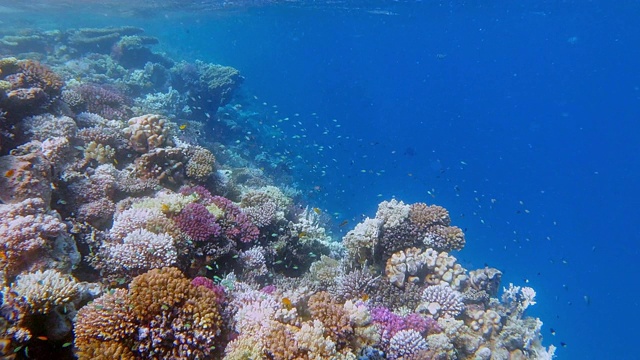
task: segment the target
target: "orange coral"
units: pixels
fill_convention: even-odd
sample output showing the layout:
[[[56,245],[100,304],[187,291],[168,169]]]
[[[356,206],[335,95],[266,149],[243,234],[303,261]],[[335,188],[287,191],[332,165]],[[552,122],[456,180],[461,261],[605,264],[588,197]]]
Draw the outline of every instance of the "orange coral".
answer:
[[[266,335],[265,350],[270,358],[277,360],[290,360],[303,359],[302,354],[299,350],[295,340],[294,335],[298,330],[297,328],[290,325],[283,324],[275,321],[274,325]]]
[[[47,67],[36,61],[32,60],[25,60],[18,63],[21,72],[26,76],[26,80],[31,84],[35,85],[43,90],[50,95],[53,94],[59,93],[63,85],[63,83],[59,76]]]
[[[354,332],[348,315],[345,311],[342,305],[334,301],[328,292],[323,291],[315,294],[310,297],[308,301],[309,310],[313,318],[320,320],[323,324],[326,332],[325,336],[329,336],[336,344],[337,349],[341,349],[349,344]]]
[[[222,322],[214,293],[206,288],[193,286],[187,278],[176,268],[164,268],[150,271],[133,279],[127,291],[121,289],[107,293],[79,311],[75,331],[79,359],[93,359],[97,354],[107,352],[112,354],[112,358],[204,358],[209,356],[219,334]]]

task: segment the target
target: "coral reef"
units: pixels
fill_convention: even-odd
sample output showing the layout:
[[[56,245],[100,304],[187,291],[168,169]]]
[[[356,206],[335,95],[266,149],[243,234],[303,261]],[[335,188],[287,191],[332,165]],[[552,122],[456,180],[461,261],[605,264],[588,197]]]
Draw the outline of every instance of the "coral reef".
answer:
[[[2,33],[0,52],[16,56],[0,59],[0,275],[3,291],[0,321],[0,358],[69,358],[74,355],[81,359],[206,359],[551,359],[554,348],[541,345],[541,320],[526,316],[527,308],[535,304],[535,291],[529,287],[501,286],[501,271],[489,267],[467,271],[450,252],[462,250],[466,242],[464,232],[453,224],[446,208],[423,203],[407,204],[394,199],[380,203],[375,214],[351,228],[341,240],[335,238],[337,217],[313,205],[314,193],[293,188],[295,163],[261,140],[276,138],[246,98],[233,96],[244,79],[235,68],[201,62],[176,62],[150,49],[159,41],[132,27]],[[45,48],[55,42],[54,52]]]

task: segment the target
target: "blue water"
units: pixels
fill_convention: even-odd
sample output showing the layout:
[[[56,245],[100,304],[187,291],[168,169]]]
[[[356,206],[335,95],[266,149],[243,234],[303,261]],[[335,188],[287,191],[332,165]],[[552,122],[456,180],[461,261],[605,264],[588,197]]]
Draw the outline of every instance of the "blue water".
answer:
[[[300,157],[292,170],[308,201],[319,206],[339,222],[349,220],[349,226],[333,229],[338,237],[366,216],[374,217],[377,203],[393,196],[408,203],[420,201],[442,205],[450,210],[454,224],[466,229],[467,247],[458,256],[467,269],[487,264],[504,270],[503,284],[530,285],[538,291],[537,303],[528,313],[544,320],[544,345],[556,344],[559,359],[638,358],[635,343],[640,311],[637,298],[639,241],[635,218],[640,198],[639,122],[640,118],[640,4],[636,1],[499,1],[433,2],[404,3],[382,3],[357,9],[352,7],[273,5],[220,11],[180,12],[160,9],[145,16],[92,15],[67,21],[62,11],[47,19],[48,26],[88,26],[125,24],[138,25],[161,39],[161,48],[173,57],[210,61],[237,67],[246,78],[243,92],[254,98],[265,124],[283,133],[276,145]]]

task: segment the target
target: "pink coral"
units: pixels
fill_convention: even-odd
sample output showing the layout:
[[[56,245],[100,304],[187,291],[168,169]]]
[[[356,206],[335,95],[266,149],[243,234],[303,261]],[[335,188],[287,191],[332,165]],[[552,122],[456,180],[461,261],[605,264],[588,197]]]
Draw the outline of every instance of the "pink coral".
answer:
[[[250,242],[257,239],[259,234],[259,229],[252,223],[247,215],[236,205],[232,201],[221,196],[214,196],[212,202],[217,206],[224,211],[223,218],[219,220],[226,236],[230,239],[242,242]]]
[[[131,113],[128,106],[130,100],[118,89],[110,85],[84,84],[75,89],[81,96],[84,101],[88,112],[94,113],[108,119],[114,119],[125,120]]]
[[[218,304],[223,304],[226,299],[226,292],[224,287],[220,285],[215,284],[213,280],[203,277],[197,277],[191,280],[191,284],[194,286],[202,286],[212,291]]]
[[[184,207],[184,208],[174,219],[180,229],[188,235],[193,241],[207,241],[213,237],[218,236],[221,232],[221,227],[216,222],[216,217],[208,211],[204,205],[197,203],[190,203]]]
[[[197,186],[184,186],[179,189],[180,193],[186,196],[194,194],[198,195],[198,201],[205,205],[210,205],[213,201],[213,195],[203,186],[199,185]]]
[[[60,219],[59,215],[55,211],[48,212],[42,199],[33,198],[25,200],[19,203],[11,205],[0,205],[0,247],[4,259],[0,264],[1,273],[8,278],[16,275],[22,271],[33,271],[51,268],[69,269],[79,261],[79,254],[73,240],[67,232],[66,226]]]

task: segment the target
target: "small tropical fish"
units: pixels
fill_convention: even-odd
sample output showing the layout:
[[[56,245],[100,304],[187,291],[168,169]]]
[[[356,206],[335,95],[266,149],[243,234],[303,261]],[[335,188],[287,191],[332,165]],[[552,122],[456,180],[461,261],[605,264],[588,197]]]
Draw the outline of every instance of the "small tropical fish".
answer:
[[[38,336],[37,339],[40,340],[44,341],[48,341],[48,338],[45,336]]]
[[[361,295],[361,299],[362,301],[366,301],[369,300],[369,295],[365,293]]]
[[[293,308],[293,305],[291,301],[288,297],[285,297],[281,299],[282,303],[287,310],[289,310]]]
[[[5,172],[5,177],[11,177],[15,174],[15,170],[14,169],[10,169]]]
[[[550,330],[552,335],[554,335],[555,337],[556,333],[555,330],[552,328]]]
[[[180,131],[181,130],[185,130],[187,128],[187,124],[183,124],[179,126]]]
[[[349,221],[347,220],[343,220],[339,225],[339,227],[343,227],[349,223]]]
[[[168,204],[164,203],[162,204],[161,205],[161,211],[164,213],[168,213],[170,210],[170,206]]]
[[[321,214],[322,211],[320,211],[322,210],[316,207],[314,207],[313,210],[316,214]]]
[[[298,234],[298,238],[306,237],[307,236],[307,232],[303,231]]]

